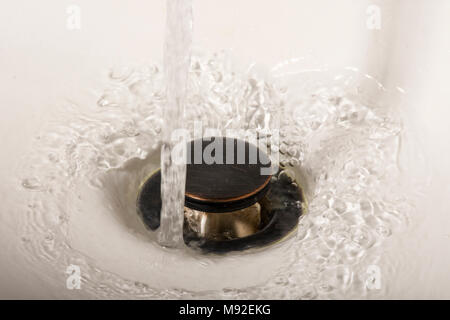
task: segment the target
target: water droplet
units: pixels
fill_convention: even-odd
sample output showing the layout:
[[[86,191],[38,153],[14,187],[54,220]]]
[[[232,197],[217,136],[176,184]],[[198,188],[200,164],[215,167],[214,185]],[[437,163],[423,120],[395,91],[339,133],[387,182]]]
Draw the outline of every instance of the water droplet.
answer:
[[[118,107],[123,106],[126,104],[127,96],[123,89],[118,88],[113,90],[112,90],[103,94],[99,100],[98,99],[97,105],[100,107],[111,107],[115,108]]]
[[[376,232],[380,235],[384,237],[389,237],[391,235],[391,231],[389,227],[382,225],[381,225],[376,228]]]
[[[332,207],[338,214],[342,214],[346,212],[347,208],[347,204],[343,201],[340,199],[334,199],[332,206]]]
[[[27,179],[23,179],[21,184],[24,188],[32,190],[39,190],[43,187],[42,186],[40,182],[37,178],[25,178]]]
[[[126,67],[116,67],[118,68],[114,68],[110,71],[109,76],[111,79],[124,81],[125,80],[132,74],[133,70],[132,68]]]

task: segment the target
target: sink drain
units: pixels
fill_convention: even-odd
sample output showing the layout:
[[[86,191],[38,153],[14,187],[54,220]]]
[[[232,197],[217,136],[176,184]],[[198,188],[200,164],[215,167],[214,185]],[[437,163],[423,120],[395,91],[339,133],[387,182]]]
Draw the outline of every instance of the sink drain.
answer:
[[[187,151],[188,159],[186,183],[183,238],[186,245],[207,252],[223,253],[264,247],[284,239],[296,229],[299,219],[304,213],[306,208],[304,194],[293,176],[282,167],[274,176],[261,174],[272,165],[267,155],[255,146],[245,141],[231,138],[215,137],[217,138],[195,140],[188,143]],[[161,200],[160,194],[161,174],[159,169],[149,177],[142,185],[137,198],[137,208],[145,224],[152,230],[158,229],[160,222]],[[217,160],[213,163],[203,157],[195,159],[200,152],[202,156],[212,142],[219,142],[222,147],[212,156]]]

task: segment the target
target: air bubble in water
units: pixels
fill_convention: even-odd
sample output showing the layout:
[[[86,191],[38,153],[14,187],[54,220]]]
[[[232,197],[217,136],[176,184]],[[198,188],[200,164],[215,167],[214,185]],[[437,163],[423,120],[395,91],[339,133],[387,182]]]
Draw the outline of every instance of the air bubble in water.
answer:
[[[21,185],[25,188],[31,190],[38,190],[42,189],[42,186],[40,181],[36,178],[25,178],[27,179],[23,179]]]

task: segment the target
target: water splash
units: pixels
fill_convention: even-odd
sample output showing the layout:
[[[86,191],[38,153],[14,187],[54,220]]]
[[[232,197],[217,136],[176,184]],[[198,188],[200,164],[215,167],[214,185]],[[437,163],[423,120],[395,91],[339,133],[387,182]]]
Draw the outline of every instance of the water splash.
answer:
[[[309,198],[309,213],[300,221],[297,237],[277,255],[275,249],[270,248],[259,256],[233,256],[222,258],[199,256],[181,251],[167,253],[155,243],[154,236],[146,230],[136,213],[135,202],[139,185],[148,174],[159,167],[164,107],[166,103],[166,78],[158,65],[111,72],[111,87],[104,94],[114,91],[117,103],[100,105],[84,113],[75,106],[68,106],[52,118],[26,158],[17,181],[24,193],[24,202],[18,213],[25,212],[20,222],[21,251],[35,273],[52,275],[47,281],[57,292],[68,297],[149,298],[344,298],[357,298],[381,295],[386,291],[390,280],[384,279],[380,290],[370,291],[365,284],[368,266],[376,264],[384,269],[387,262],[382,260],[384,240],[398,234],[408,222],[412,206],[405,186],[400,185],[397,151],[401,136],[401,124],[392,113],[394,109],[368,104],[354,85],[355,72],[343,71],[325,72],[301,79],[303,87],[264,77],[254,70],[244,72],[231,64],[228,55],[220,53],[194,55],[191,62],[185,122],[188,127],[200,118],[205,125],[223,130],[229,128],[264,127],[265,113],[280,113],[280,161],[296,174],[301,169]],[[65,291],[65,268],[71,264],[80,265],[83,275],[82,292]],[[264,259],[264,268],[256,273],[254,269],[257,259]],[[241,272],[231,273],[234,265]],[[234,274],[226,279],[222,274]],[[178,268],[181,262],[187,268]]]

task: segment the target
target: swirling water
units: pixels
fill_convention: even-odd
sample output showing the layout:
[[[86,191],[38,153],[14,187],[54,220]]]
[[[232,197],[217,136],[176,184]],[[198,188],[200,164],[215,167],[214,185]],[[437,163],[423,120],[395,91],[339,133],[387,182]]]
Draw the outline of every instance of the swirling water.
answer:
[[[223,130],[230,128],[263,129],[269,123],[280,127],[281,143],[279,151],[282,162],[298,177],[308,196],[310,212],[301,219],[296,237],[285,243],[257,252],[221,256],[201,255],[183,247],[175,250],[167,250],[156,244],[156,236],[145,228],[136,213],[135,200],[140,183],[159,166],[164,120],[163,107],[166,103],[165,76],[159,65],[116,69],[110,72],[110,85],[89,112],[81,112],[75,104],[64,106],[60,114],[52,116],[47,125],[35,140],[33,148],[23,160],[20,173],[20,181],[24,195],[22,205],[27,214],[20,218],[21,252],[48,286],[54,287],[59,297],[112,298],[280,298],[301,299],[351,297],[376,297],[386,292],[388,283],[384,282],[374,290],[367,273],[371,266],[391,268],[380,258],[386,239],[398,234],[407,224],[412,207],[407,190],[401,183],[397,154],[401,143],[402,125],[393,108],[368,104],[355,78],[365,78],[353,70],[316,71],[302,74],[301,86],[294,82],[292,74],[263,72],[255,68],[238,68],[227,53],[199,54],[192,56],[186,100],[186,127],[200,120],[207,126]],[[78,265],[82,273],[81,291],[66,290],[66,268],[70,265]],[[373,87],[380,91],[385,90],[374,81]]]

